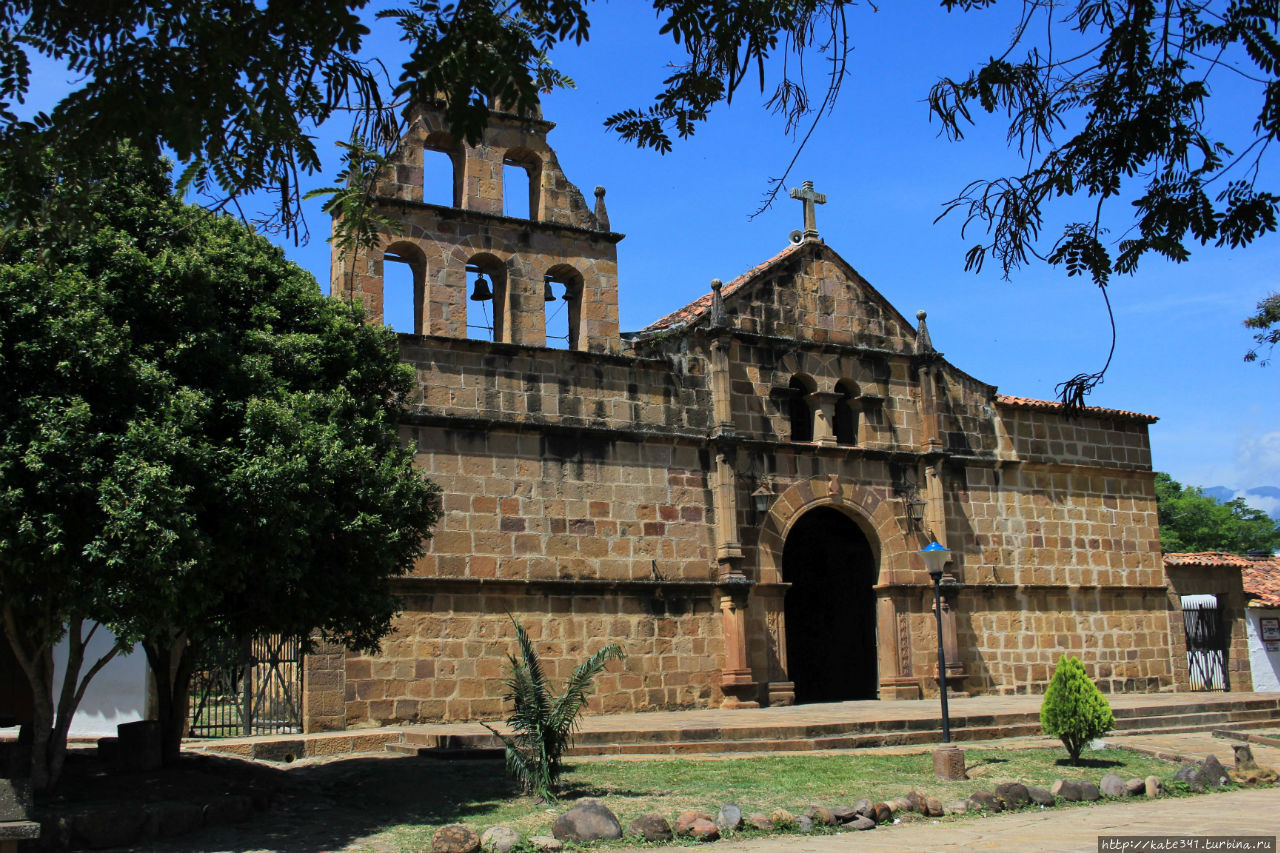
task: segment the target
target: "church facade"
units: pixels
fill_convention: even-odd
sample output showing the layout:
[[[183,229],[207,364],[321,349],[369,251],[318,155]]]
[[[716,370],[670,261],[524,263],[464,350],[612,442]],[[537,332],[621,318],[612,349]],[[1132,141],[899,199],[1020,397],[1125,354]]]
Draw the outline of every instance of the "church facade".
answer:
[[[389,263],[411,271],[415,333],[400,334],[402,357],[417,371],[417,389],[401,431],[423,472],[443,488],[443,517],[414,572],[397,581],[405,609],[376,657],[325,649],[307,659],[304,714],[308,731],[395,722],[488,719],[503,716],[502,677],[516,619],[527,627],[553,680],[560,682],[584,656],[613,641],[628,655],[598,679],[592,711],[611,712],[927,696],[937,691],[933,586],[917,551],[935,539],[952,551],[944,579],[943,634],[951,688],[972,693],[1040,692],[1062,653],[1079,656],[1104,691],[1155,691],[1176,686],[1170,651],[1171,612],[1161,559],[1146,414],[1095,408],[1069,413],[1056,403],[1007,396],[949,363],[932,345],[923,311],[911,322],[817,234],[812,185],[792,192],[805,205],[805,224],[775,256],[637,333],[619,331],[617,244],[599,187],[591,204],[565,177],[547,140],[550,122],[495,112],[482,145],[457,145],[432,108],[422,108],[378,192],[380,212],[402,224],[375,253],[333,261],[332,294],[361,301],[381,323]],[[452,169],[452,205],[423,202],[424,156]],[[522,193],[528,176],[528,218],[503,215],[503,193]],[[564,333],[548,347],[549,317]]]

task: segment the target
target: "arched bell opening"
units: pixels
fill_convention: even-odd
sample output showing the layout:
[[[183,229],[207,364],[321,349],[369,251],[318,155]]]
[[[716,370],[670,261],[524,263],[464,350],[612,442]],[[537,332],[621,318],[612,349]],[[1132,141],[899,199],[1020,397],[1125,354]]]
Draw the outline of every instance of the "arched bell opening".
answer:
[[[550,268],[544,276],[543,289],[544,325],[547,347],[580,350],[580,326],[583,291],[583,277],[576,269],[566,264],[559,264]]]
[[[461,207],[464,169],[464,156],[461,148],[447,132],[435,131],[426,136],[423,146],[423,201],[444,206]]]
[[[410,243],[399,242],[388,245],[383,256],[383,322],[398,332],[423,333],[423,303],[425,291],[426,258],[420,248]]]
[[[783,580],[789,585],[784,599],[786,666],[797,703],[830,702],[878,698],[878,669],[875,585],[878,574],[875,548],[863,529],[845,513],[826,505],[805,512],[792,526],[784,541],[782,567]]]
[[[538,221],[540,217],[541,160],[535,152],[525,148],[515,148],[506,152],[503,161],[503,213],[507,216]]]
[[[466,337],[499,342],[507,340],[506,320],[508,305],[508,290],[505,264],[493,255],[484,253],[472,256],[465,265],[468,283],[466,315]]]

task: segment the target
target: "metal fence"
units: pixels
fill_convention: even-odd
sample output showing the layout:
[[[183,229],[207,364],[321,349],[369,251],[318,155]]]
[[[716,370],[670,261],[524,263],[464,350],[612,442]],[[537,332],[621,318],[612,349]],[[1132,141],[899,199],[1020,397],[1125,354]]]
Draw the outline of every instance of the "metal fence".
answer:
[[[1227,635],[1225,629],[1222,610],[1216,607],[1200,606],[1183,607],[1190,686],[1193,691],[1224,691],[1228,689],[1226,670]]]
[[[302,665],[301,644],[297,638],[270,635],[245,641],[225,641],[207,644],[192,679],[188,732],[190,737],[230,737],[282,733],[297,733],[302,731]]]

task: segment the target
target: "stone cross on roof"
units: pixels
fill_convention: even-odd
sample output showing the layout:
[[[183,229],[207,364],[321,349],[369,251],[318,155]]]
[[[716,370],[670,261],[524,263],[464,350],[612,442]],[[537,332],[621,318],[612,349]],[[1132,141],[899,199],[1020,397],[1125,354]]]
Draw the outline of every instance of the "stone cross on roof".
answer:
[[[802,200],[804,207],[804,239],[817,238],[815,204],[826,204],[826,194],[815,192],[812,180],[805,180],[800,189],[792,188],[789,192],[791,198]]]

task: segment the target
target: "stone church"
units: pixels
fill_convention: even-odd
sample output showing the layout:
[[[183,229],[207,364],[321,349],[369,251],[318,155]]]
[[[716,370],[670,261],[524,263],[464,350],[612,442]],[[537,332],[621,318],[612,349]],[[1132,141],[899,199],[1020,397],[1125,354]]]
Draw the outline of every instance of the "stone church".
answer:
[[[818,235],[813,206],[826,201],[809,183],[791,193],[804,204],[805,225],[771,258],[638,332],[619,331],[617,244],[599,187],[592,203],[566,178],[548,141],[552,122],[495,112],[481,145],[467,147],[450,138],[437,111],[423,107],[378,189],[380,211],[402,225],[375,253],[333,261],[331,293],[363,302],[375,323],[384,317],[384,271],[411,271],[414,332],[399,335],[402,357],[417,371],[417,387],[401,431],[422,470],[443,489],[443,519],[413,573],[397,582],[405,609],[376,657],[323,648],[306,661],[305,714],[308,731],[395,722],[501,718],[502,676],[516,618],[527,627],[557,684],[583,657],[608,642],[621,643],[627,658],[599,678],[592,711],[613,712],[921,697],[937,691],[933,587],[917,551],[934,539],[949,548],[943,636],[952,688],[973,694],[1042,692],[1060,655],[1077,654],[1105,691],[1171,689],[1170,607],[1161,560],[1146,414],[1098,408],[1069,413],[1058,403],[1008,396],[950,363],[931,344],[923,311],[906,318]],[[424,202],[425,164],[452,171],[451,205]],[[527,175],[528,218],[503,215],[504,192],[523,200]],[[547,334],[553,316],[565,334]]]

